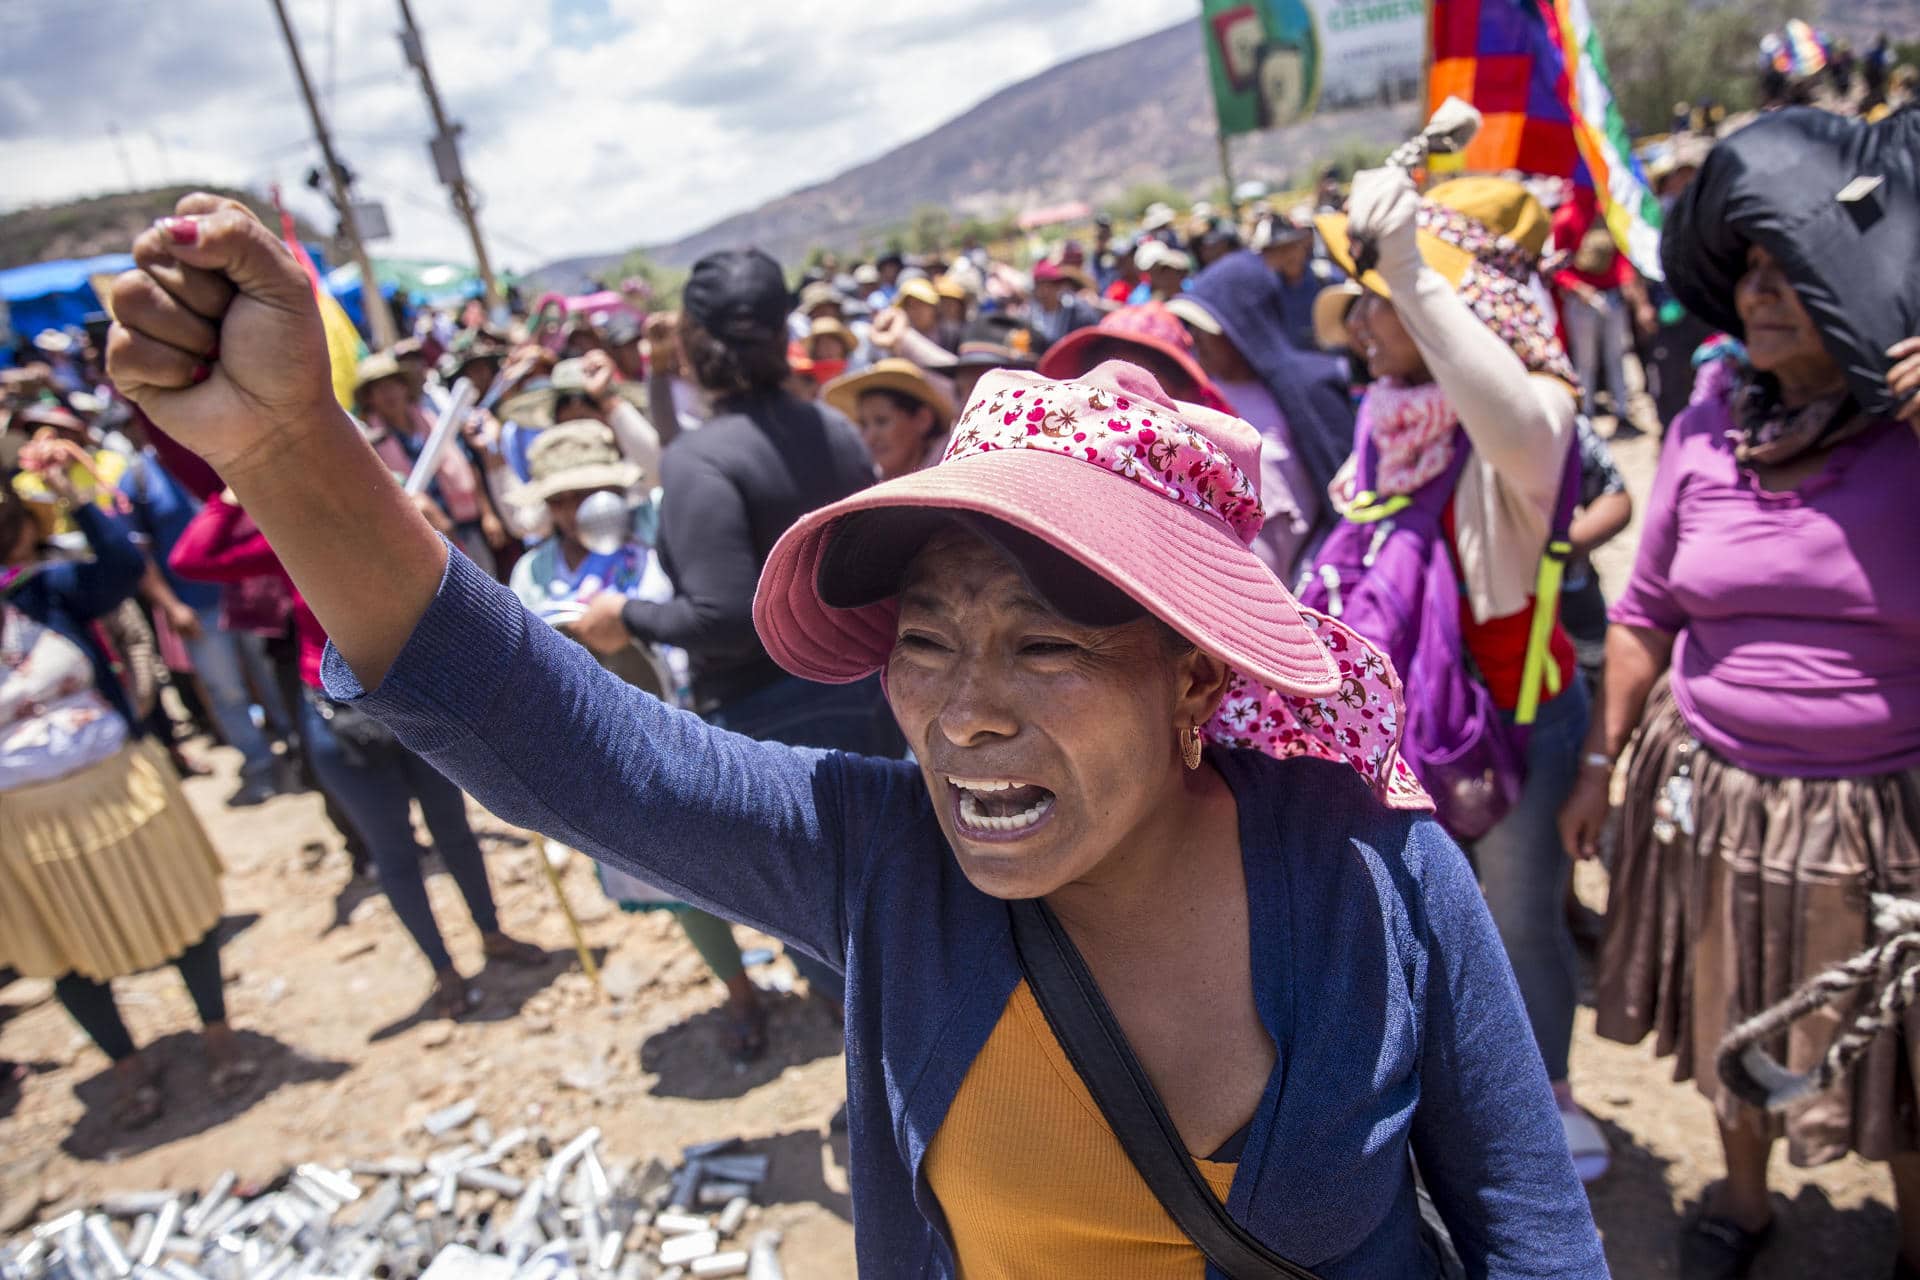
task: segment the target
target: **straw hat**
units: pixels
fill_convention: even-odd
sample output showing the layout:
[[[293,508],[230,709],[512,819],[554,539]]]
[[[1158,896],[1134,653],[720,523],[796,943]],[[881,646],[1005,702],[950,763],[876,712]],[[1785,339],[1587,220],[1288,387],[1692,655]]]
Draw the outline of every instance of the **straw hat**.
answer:
[[[372,384],[389,379],[403,378],[405,373],[395,355],[389,351],[379,351],[371,354],[360,360],[356,369],[354,394],[358,400]]]
[[[919,366],[904,358],[891,357],[880,360],[863,371],[841,376],[826,384],[822,390],[822,399],[851,419],[857,416],[859,399],[869,392],[886,390],[905,395],[933,409],[938,433],[947,431],[955,416],[955,408],[949,395],[933,383]]]
[[[859,347],[858,339],[841,321],[831,318],[820,318],[812,321],[804,344],[807,354],[811,359],[813,342],[820,337],[831,337],[839,339],[843,343],[846,356],[852,355]]]
[[[1420,199],[1416,216],[1416,242],[1423,262],[1449,282],[1482,323],[1507,342],[1530,370],[1578,387],[1578,379],[1559,340],[1554,318],[1547,314],[1532,283],[1551,231],[1550,217],[1542,203],[1520,183],[1501,178],[1467,177],[1436,185]],[[1385,299],[1391,296],[1390,286],[1377,270],[1356,273],[1346,214],[1323,214],[1314,219],[1331,258],[1367,290]]]
[[[1312,310],[1312,322],[1316,343],[1323,348],[1334,350],[1346,347],[1349,341],[1346,333],[1345,324],[1352,307],[1364,294],[1364,288],[1348,279],[1324,288],[1315,298]]]
[[[1388,806],[1419,811],[1433,807],[1397,750],[1405,703],[1400,683],[1381,651],[1343,624],[1300,605],[1250,547],[1262,521],[1259,432],[1233,416],[1172,400],[1144,370],[1111,360],[1073,381],[1058,382],[1024,371],[996,370],[983,375],[938,464],[862,491],[802,518],[778,541],[763,570],[754,606],[755,627],[774,661],[801,678],[843,684],[881,669],[895,644],[896,598],[909,565],[935,532],[954,519],[993,542],[1020,564],[1038,594],[1065,615],[1103,626],[1150,613],[1232,670],[1227,695],[1202,735],[1222,746],[1253,749],[1281,759],[1302,755],[1344,763],[1363,775]],[[1049,595],[1049,582],[1069,588]]]
[[[1416,233],[1422,260],[1458,289],[1474,263],[1504,249],[1537,261],[1549,239],[1552,224],[1545,208],[1521,183],[1494,177],[1468,177],[1442,183],[1427,191],[1421,201],[1421,221]],[[1356,275],[1346,213],[1319,214],[1314,220],[1330,257],[1350,276]],[[1389,298],[1391,289],[1376,270],[1358,277],[1366,289]]]
[[[564,395],[587,395],[587,384],[584,357],[557,362],[548,379],[538,380],[501,402],[500,417],[528,428],[542,429],[554,426],[559,399]],[[627,401],[644,414],[646,407],[646,390],[638,384],[616,379],[612,394]]]
[[[903,303],[908,300],[917,300],[936,307],[940,300],[940,295],[933,282],[923,276],[905,281],[900,285],[895,299],[896,303]]]
[[[612,488],[628,490],[645,479],[644,469],[622,457],[612,430],[599,421],[583,419],[562,424],[541,432],[528,447],[527,456],[530,480],[524,492],[528,501],[543,501],[561,493]]]

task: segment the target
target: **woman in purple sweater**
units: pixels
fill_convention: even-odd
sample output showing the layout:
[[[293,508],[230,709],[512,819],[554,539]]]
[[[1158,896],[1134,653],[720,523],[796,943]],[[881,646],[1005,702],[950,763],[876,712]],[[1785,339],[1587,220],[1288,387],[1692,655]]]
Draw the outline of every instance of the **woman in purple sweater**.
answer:
[[[1818,1165],[1852,1152],[1890,1163],[1899,1205],[1902,1249],[1895,1280],[1920,1275],[1920,1019],[1881,1037],[1837,1088],[1784,1115],[1764,1113],[1736,1099],[1715,1072],[1716,1049],[1726,1032],[1873,940],[1869,894],[1920,895],[1920,581],[1912,562],[1920,537],[1920,339],[1897,344],[1871,377],[1835,358],[1843,339],[1815,325],[1801,291],[1834,286],[1812,275],[1793,244],[1756,231],[1741,248],[1744,260],[1710,246],[1684,206],[1668,229],[1667,261],[1720,252],[1749,364],[1714,368],[1667,434],[1631,581],[1611,612],[1602,703],[1589,732],[1582,775],[1560,818],[1569,850],[1595,856],[1615,759],[1634,742],[1596,1000],[1600,1034],[1632,1044],[1656,1032],[1656,1047],[1714,1106],[1728,1173],[1681,1237],[1683,1278],[1742,1277],[1773,1228],[1766,1168],[1775,1139],[1785,1135],[1795,1165]],[[1786,1039],[1786,1067],[1803,1072],[1826,1052],[1840,1019],[1802,1020]],[[1714,315],[1715,299],[1695,297],[1669,272],[1691,311]]]

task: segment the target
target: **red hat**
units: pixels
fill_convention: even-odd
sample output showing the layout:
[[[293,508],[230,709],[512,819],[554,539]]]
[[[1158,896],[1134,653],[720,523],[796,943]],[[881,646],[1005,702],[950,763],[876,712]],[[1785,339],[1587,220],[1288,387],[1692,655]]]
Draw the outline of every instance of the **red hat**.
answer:
[[[1087,348],[1105,339],[1116,339],[1151,349],[1178,364],[1202,391],[1198,403],[1217,412],[1231,413],[1232,409],[1194,358],[1192,335],[1163,302],[1156,301],[1107,313],[1097,326],[1072,331],[1050,346],[1037,367],[1043,375],[1054,378],[1073,378],[1088,372],[1090,363],[1083,353]]]

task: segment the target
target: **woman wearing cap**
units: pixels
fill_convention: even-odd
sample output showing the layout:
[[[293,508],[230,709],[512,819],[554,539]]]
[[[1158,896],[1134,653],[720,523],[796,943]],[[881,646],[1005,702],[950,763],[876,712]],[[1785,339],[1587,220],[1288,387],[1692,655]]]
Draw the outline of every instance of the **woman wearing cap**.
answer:
[[[0,488],[0,962],[28,977],[53,979],[56,998],[114,1065],[113,1124],[128,1131],[155,1120],[164,1106],[159,1078],[139,1052],[117,1008],[109,981],[170,962],[182,974],[200,1018],[215,1091],[223,1097],[238,1091],[255,1073],[227,1024],[216,927],[221,917],[220,863],[160,747],[142,729],[97,632],[97,622],[134,595],[146,560],[115,521],[76,493],[68,471],[86,462],[77,444],[56,440],[31,443],[23,458],[67,504],[92,556],[66,562],[46,554],[40,524],[23,498]]]
[[[880,479],[890,480],[938,462],[955,412],[948,391],[911,361],[890,357],[861,372],[840,377],[823,388],[823,399],[857,424]]]
[[[407,478],[432,434],[435,420],[415,394],[403,369],[389,352],[368,355],[359,364],[354,399],[374,448],[397,477]],[[467,457],[458,449],[443,449],[429,491],[448,525],[450,535],[468,556],[491,571],[494,561],[483,526],[489,511],[481,491],[482,477]]]
[[[138,241],[139,270],[116,283],[115,375],[173,434],[205,451],[254,500],[340,649],[328,662],[334,691],[391,723],[498,811],[790,942],[846,971],[851,1181],[863,1275],[1199,1275],[1204,1260],[1140,1178],[1068,1063],[1011,941],[1009,900],[1042,899],[1084,962],[1171,1118],[1156,1139],[1185,1177],[1268,1248],[1330,1280],[1439,1274],[1418,1222],[1412,1153],[1472,1276],[1604,1277],[1606,1267],[1498,941],[1469,872],[1396,757],[1399,687],[1375,651],[1333,621],[1303,614],[1246,545],[1258,524],[1257,436],[1233,418],[1173,402],[1140,371],[1112,363],[1071,384],[1005,370],[983,378],[942,463],[802,517],[771,553],[754,612],[761,640],[798,676],[847,682],[880,670],[918,764],[794,749],[723,732],[625,688],[446,549],[397,495],[358,480],[377,465],[327,401],[324,354],[306,283],[249,213],[206,196]],[[215,329],[149,271],[207,305],[202,272],[217,272],[266,300]],[[197,382],[194,370],[217,337],[221,359]],[[323,490],[302,479],[319,468],[344,480]]]
[[[1913,1017],[1874,1038],[1855,1068],[1803,1105],[1762,1111],[1738,1098],[1715,1067],[1724,1034],[1875,940],[1872,895],[1920,896],[1920,591],[1910,553],[1920,538],[1920,340],[1858,335],[1862,326],[1920,314],[1910,264],[1920,215],[1913,187],[1882,181],[1882,216],[1858,222],[1830,193],[1854,172],[1883,175],[1920,152],[1920,117],[1874,159],[1871,128],[1834,122],[1848,161],[1832,177],[1788,113],[1763,120],[1714,151],[1666,226],[1662,254],[1669,286],[1693,314],[1745,340],[1747,367],[1703,371],[1694,403],[1669,426],[1632,575],[1610,614],[1604,687],[1578,784],[1560,820],[1571,851],[1592,858],[1606,819],[1613,762],[1633,741],[1606,936],[1596,982],[1598,1032],[1634,1044],[1649,1035],[1713,1106],[1728,1172],[1682,1236],[1683,1274],[1690,1280],[1744,1275],[1773,1228],[1768,1158],[1782,1136],[1792,1164],[1813,1167],[1849,1154],[1889,1162],[1900,1215],[1897,1278],[1920,1276],[1920,1029]],[[1825,1054],[1852,1008],[1838,1004],[1765,1044],[1790,1072],[1806,1071]],[[1747,151],[1786,157],[1808,184],[1779,182],[1779,167]]]
[[[1359,442],[1375,459],[1374,498],[1410,502],[1455,473],[1451,497],[1441,496],[1439,536],[1457,569],[1461,600],[1457,662],[1469,662],[1505,722],[1533,720],[1514,762],[1521,786],[1507,814],[1469,846],[1522,992],[1538,1047],[1559,1100],[1567,1141],[1583,1178],[1598,1178],[1610,1163],[1604,1133],[1572,1100],[1568,1079],[1578,968],[1564,908],[1569,868],[1555,824],[1556,812],[1573,783],[1589,697],[1576,675],[1575,651],[1557,616],[1557,592],[1541,607],[1552,611],[1552,630],[1535,632],[1535,595],[1574,442],[1575,376],[1531,285],[1550,225],[1543,207],[1517,183],[1488,178],[1452,180],[1419,197],[1404,169],[1386,168],[1356,174],[1349,216],[1324,214],[1316,221],[1333,259],[1369,292],[1359,304],[1372,377],[1358,414]],[[1355,271],[1354,242],[1372,244],[1379,266],[1363,273]]]
[[[651,517],[651,507],[644,495],[633,497],[646,474],[622,453],[610,428],[592,420],[574,420],[541,433],[529,449],[530,481],[522,500],[544,502],[553,534],[530,549],[515,565],[508,585],[533,614],[565,633],[587,603],[603,592],[658,602],[672,599],[673,587],[652,549],[636,535],[634,501]],[[728,923],[678,901],[631,876],[602,867],[602,887],[627,911],[670,909],[698,953],[727,990],[727,1052],[737,1061],[752,1061],[766,1049],[766,1014]],[[629,683],[678,704],[684,702],[685,654],[630,644],[617,653],[598,655],[601,664]],[[611,511],[625,517],[616,528],[582,528],[582,505],[598,494],[612,495],[619,502]]]

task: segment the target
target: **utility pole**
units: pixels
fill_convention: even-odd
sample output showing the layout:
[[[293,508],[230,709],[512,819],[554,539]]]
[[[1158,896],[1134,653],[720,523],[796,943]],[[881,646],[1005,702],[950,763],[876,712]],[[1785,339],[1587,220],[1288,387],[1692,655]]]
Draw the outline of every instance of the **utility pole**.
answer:
[[[475,256],[476,268],[482,282],[487,306],[490,311],[499,305],[501,297],[480,230],[472,191],[465,178],[458,151],[459,126],[449,121],[437,91],[428,62],[421,34],[413,18],[409,0],[397,0],[404,26],[400,38],[406,59],[417,71],[437,132],[429,145],[440,181],[448,188],[455,209],[468,231]]]
[[[331,138],[308,76],[283,0],[271,0],[289,51],[297,81],[310,114],[330,184],[342,234],[359,269],[362,283],[362,303],[375,348],[386,349],[398,340],[395,324],[382,294],[359,230],[345,178],[346,171],[335,154]]]

